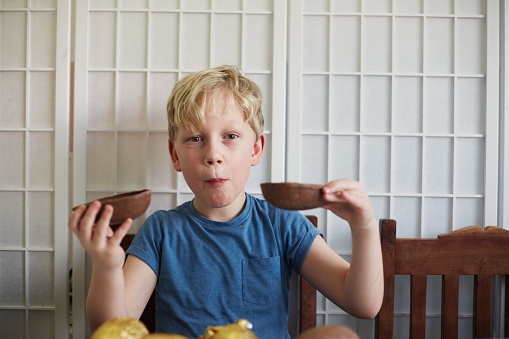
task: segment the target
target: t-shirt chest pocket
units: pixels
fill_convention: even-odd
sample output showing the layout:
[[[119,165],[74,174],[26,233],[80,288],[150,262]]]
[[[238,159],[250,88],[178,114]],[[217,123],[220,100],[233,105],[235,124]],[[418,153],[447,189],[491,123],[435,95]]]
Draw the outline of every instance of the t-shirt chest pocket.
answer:
[[[242,297],[244,301],[259,305],[266,305],[271,303],[276,298],[281,298],[281,283],[280,256],[275,257],[247,259],[242,260]]]

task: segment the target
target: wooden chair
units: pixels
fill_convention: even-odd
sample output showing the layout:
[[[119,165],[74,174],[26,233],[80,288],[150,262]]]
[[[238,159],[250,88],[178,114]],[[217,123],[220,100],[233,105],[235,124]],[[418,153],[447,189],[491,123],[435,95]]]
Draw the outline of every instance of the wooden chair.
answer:
[[[316,327],[316,290],[304,278],[300,277],[299,285],[300,283],[299,295],[301,312],[299,320],[299,329],[300,333],[307,329]],[[140,319],[145,325],[149,331],[151,333],[155,332],[155,293],[153,293],[149,300],[145,309]],[[130,245],[134,237],[134,234],[127,234],[121,242],[121,245],[125,251]],[[316,228],[317,226],[317,216],[306,216]]]
[[[486,227],[470,226],[430,239],[406,238],[396,238],[396,220],[382,219],[380,223],[384,270],[385,291],[382,307],[376,319],[376,338],[394,338],[394,287],[396,275],[410,275],[410,331],[409,338],[425,338],[426,320],[426,288],[428,275],[442,275],[442,293],[441,328],[442,338],[458,338],[459,275],[474,275],[473,314],[472,338],[487,338],[491,336],[490,330],[492,291],[492,278],[496,275],[505,275],[505,297],[504,308],[505,338],[509,335],[509,231],[493,226]]]

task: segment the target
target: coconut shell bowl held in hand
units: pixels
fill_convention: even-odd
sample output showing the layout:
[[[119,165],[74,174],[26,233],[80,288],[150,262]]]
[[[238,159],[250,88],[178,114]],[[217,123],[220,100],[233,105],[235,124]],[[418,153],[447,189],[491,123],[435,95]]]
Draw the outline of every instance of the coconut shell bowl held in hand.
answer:
[[[96,220],[99,219],[105,206],[108,204],[113,207],[113,215],[111,219],[110,226],[114,232],[119,227],[125,219],[130,218],[134,220],[143,214],[147,210],[151,200],[151,189],[145,189],[138,191],[134,191],[115,195],[93,200],[93,201],[97,200],[101,202],[101,208],[97,216]],[[82,205],[73,207],[74,210]],[[87,207],[92,201],[85,204]]]
[[[274,206],[284,209],[293,210],[306,210],[321,207],[326,203],[322,197],[322,185],[312,184],[305,184],[297,183],[284,182],[280,183],[262,183],[261,186],[262,193],[265,199]]]

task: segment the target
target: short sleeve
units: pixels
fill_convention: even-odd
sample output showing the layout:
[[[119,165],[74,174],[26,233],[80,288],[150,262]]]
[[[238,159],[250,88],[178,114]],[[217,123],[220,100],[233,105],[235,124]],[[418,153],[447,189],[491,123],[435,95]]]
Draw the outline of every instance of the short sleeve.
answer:
[[[323,233],[317,228],[303,215],[299,212],[282,210],[281,229],[285,245],[287,249],[286,253],[288,262],[296,272],[300,274],[300,269],[305,258],[312,244],[317,236],[323,236]]]
[[[154,272],[158,277],[159,273],[159,266],[161,255],[161,243],[162,237],[160,224],[160,220],[156,212],[148,217],[136,234],[130,246],[126,252],[129,255],[133,255],[146,263]]]

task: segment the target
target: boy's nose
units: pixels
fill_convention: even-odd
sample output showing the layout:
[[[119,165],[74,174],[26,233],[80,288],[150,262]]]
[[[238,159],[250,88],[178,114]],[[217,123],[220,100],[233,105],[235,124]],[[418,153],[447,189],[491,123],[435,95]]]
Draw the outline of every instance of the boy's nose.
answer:
[[[221,164],[223,162],[223,158],[219,150],[219,147],[210,143],[204,158],[206,164],[209,165]]]
[[[206,159],[206,164],[209,165],[221,164],[223,160],[218,157],[211,157]]]

